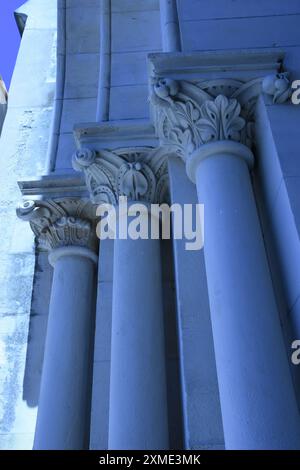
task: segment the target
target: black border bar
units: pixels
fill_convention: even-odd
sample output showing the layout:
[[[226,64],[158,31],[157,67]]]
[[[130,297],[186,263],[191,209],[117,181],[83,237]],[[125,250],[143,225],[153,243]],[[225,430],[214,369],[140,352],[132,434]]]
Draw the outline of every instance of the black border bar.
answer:
[[[246,464],[285,465],[300,466],[300,451],[224,451],[220,450],[216,451],[210,450],[188,451],[107,451],[100,450],[86,451],[10,451],[0,451],[0,466],[16,464],[36,464],[46,466],[58,465],[58,464],[80,466],[96,468],[100,468],[104,465],[114,467],[134,469],[141,466],[154,465],[180,465],[185,464],[189,466],[202,465],[217,465],[222,466],[240,464],[238,465]]]

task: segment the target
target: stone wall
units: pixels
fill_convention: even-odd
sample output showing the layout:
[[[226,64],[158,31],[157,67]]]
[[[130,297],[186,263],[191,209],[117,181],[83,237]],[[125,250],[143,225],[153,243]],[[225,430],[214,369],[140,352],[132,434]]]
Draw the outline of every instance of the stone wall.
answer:
[[[43,350],[43,333],[47,316],[47,302],[51,272],[42,254],[36,261],[33,236],[28,226],[17,219],[15,209],[21,197],[17,183],[18,180],[34,177],[44,173],[47,165],[46,158],[55,87],[56,57],[56,0],[30,0],[18,10],[28,16],[11,84],[8,110],[0,141],[0,185],[1,189],[0,210],[0,231],[1,235],[0,270],[0,449],[31,449],[34,434]],[[33,292],[33,284],[37,288]]]

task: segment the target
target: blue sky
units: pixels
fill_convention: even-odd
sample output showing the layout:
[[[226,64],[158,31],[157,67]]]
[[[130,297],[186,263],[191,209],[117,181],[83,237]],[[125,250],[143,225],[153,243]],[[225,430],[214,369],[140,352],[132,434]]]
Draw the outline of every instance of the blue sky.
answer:
[[[26,2],[23,0],[0,0],[0,72],[8,89],[9,87],[20,43],[20,35],[15,21],[13,11]]]

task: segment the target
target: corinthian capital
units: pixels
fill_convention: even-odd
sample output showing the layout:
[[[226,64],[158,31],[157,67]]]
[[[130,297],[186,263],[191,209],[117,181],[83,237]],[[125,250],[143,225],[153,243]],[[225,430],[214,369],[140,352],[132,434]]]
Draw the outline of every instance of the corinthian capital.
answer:
[[[131,148],[120,149],[113,151],[102,150],[97,152],[89,149],[82,149],[77,151],[73,156],[73,166],[75,170],[84,172],[86,184],[90,193],[91,201],[96,204],[104,203],[117,204],[120,196],[125,196],[134,201],[144,201],[152,203],[162,201],[166,198],[168,176],[167,171],[167,164],[165,156],[165,152],[161,149],[156,149],[141,147]]]
[[[37,238],[40,248],[48,250],[69,246],[79,246],[94,249],[96,242],[94,223],[94,210],[89,201],[80,199],[67,199],[60,201],[39,201],[27,200],[22,202],[17,209],[17,215],[21,220],[29,221],[32,229]]]
[[[191,153],[202,145],[212,141],[225,140],[232,140],[251,147],[253,142],[254,110],[257,99],[261,92],[271,95],[274,102],[280,103],[289,98],[289,83],[287,74],[278,74],[264,78],[262,77],[245,82],[240,80],[226,78],[193,82],[181,80],[176,81],[168,78],[157,78],[153,80],[151,100],[153,107],[156,131],[162,145],[168,146],[186,161]]]

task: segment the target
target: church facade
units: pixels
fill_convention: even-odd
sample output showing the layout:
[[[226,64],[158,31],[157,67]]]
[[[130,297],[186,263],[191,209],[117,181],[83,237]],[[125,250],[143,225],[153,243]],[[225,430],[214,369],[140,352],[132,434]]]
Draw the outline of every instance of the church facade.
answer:
[[[300,368],[295,351],[300,345],[300,190],[299,135],[300,113],[297,91],[300,84],[300,3],[296,0],[284,2],[225,0],[29,0],[15,12],[22,39],[8,100],[8,107],[0,141],[1,240],[0,299],[0,449],[129,449],[213,449],[300,449]],[[152,207],[172,208],[170,232],[161,212],[153,216]],[[187,214],[192,218],[190,230],[180,229],[176,214]],[[109,237],[101,230],[104,212],[108,221]],[[159,229],[155,237],[152,232],[152,222]]]

